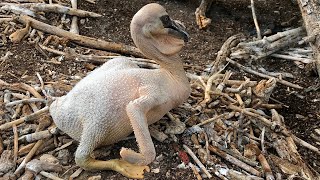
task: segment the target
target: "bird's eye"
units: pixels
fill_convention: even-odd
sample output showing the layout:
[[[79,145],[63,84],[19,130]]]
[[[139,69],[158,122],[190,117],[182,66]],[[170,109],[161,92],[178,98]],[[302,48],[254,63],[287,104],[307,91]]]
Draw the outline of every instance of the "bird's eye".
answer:
[[[169,16],[165,16],[165,17],[164,21],[167,22],[169,21]]]
[[[167,15],[163,15],[165,16],[160,17],[161,20],[164,25],[166,25],[170,23],[170,17]]]

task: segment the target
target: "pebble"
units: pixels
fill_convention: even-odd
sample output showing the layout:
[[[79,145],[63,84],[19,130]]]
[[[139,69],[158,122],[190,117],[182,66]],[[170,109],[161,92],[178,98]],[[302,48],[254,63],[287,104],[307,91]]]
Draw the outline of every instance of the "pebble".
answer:
[[[89,180],[101,180],[101,178],[102,180],[101,175],[96,175],[98,176],[92,176],[87,179]]]
[[[40,161],[42,161],[54,164],[58,164],[59,162],[59,160],[55,157],[52,155],[48,154],[44,154],[40,156]]]
[[[160,170],[159,168],[154,168],[156,169],[152,169],[151,172],[157,174],[161,171]]]
[[[64,165],[68,165],[70,159],[68,158],[71,157],[69,150],[65,149],[63,149],[59,151],[58,154],[58,158],[61,164]]]

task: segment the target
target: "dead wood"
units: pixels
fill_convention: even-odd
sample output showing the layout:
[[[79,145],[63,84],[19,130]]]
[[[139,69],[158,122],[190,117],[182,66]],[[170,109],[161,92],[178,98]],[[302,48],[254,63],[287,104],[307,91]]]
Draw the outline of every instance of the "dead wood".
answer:
[[[186,127],[185,123],[181,122],[180,119],[179,119],[175,117],[169,112],[165,114],[167,115],[167,117],[171,120],[167,123],[168,122],[165,122],[166,128],[165,133],[170,135],[173,134],[182,134],[186,128]]]
[[[305,28],[307,32],[308,36],[306,40],[304,41],[309,42],[312,48],[314,54],[313,56],[316,61],[316,62],[317,71],[320,78],[320,25],[320,12],[319,1],[315,0],[297,0],[297,1],[299,5],[300,9],[304,22]]]
[[[95,13],[78,9],[74,8],[71,8],[57,4],[53,4],[35,3],[37,4],[32,4],[30,7],[31,10],[35,12],[50,12],[66,14],[81,17],[93,17],[98,18],[96,17],[101,17],[102,15]]]
[[[262,38],[260,29],[256,15],[254,3],[254,0],[251,0],[251,5],[252,15],[254,22],[257,34],[258,41],[259,40]]]
[[[12,40],[10,41],[14,43],[18,43],[28,34],[30,27],[30,23],[27,23],[25,28],[20,29],[16,31],[9,36],[9,39]]]
[[[160,142],[162,142],[168,138],[168,136],[162,132],[160,131],[155,127],[151,125],[152,126],[149,126],[150,135],[154,138]]]
[[[9,22],[13,20],[15,18],[11,17],[7,17],[9,18],[0,18],[0,24]]]
[[[18,157],[18,145],[19,147],[18,139],[18,135],[17,128],[15,124],[13,124],[12,128],[13,126],[14,140],[14,149],[13,151],[14,153],[13,156],[14,154],[13,158],[14,156],[13,161],[15,165],[16,165],[16,164]]]
[[[320,150],[317,147],[313,146],[305,141],[291,134],[285,127],[280,125],[281,124],[277,124],[277,128],[279,128],[280,129],[276,131],[278,131],[282,133],[282,134],[288,137],[292,137],[295,142],[317,153],[318,154],[320,154]],[[228,108],[242,113],[246,115],[248,115],[254,117],[259,120],[265,125],[269,127],[275,127],[275,124],[273,123],[268,119],[258,114],[248,111],[245,109],[243,109],[234,105],[230,104],[228,107]]]
[[[70,32],[77,34],[79,34],[78,19],[78,17],[77,16],[73,16],[72,19],[70,30]],[[77,9],[77,0],[71,0],[71,2],[72,8]]]
[[[83,62],[88,62],[96,64],[102,64],[114,58],[125,58],[131,60],[136,63],[137,63],[137,65],[144,68],[155,69],[159,68],[160,67],[155,61],[147,59],[142,58],[124,57],[126,56],[116,55],[108,55],[104,56],[94,55],[84,55],[76,53],[74,50],[67,48],[64,52],[47,47],[41,44],[38,44],[39,47],[44,50],[55,54],[64,56],[65,58],[69,60],[73,60]]]
[[[294,164],[285,159],[280,158],[274,155],[270,155],[271,160],[279,167],[284,174],[291,175],[295,174],[301,176],[299,177],[304,177],[302,178],[311,180],[315,179],[319,179],[315,177],[314,177],[310,171],[309,168],[307,168],[305,164],[297,163],[299,164]]]
[[[217,143],[215,143],[215,147],[224,152],[240,160],[249,165],[254,167],[258,166],[258,162],[252,160],[247,158],[247,157],[244,156],[240,153],[235,152],[235,150],[233,149],[225,148],[220,145]]]
[[[69,178],[71,180],[78,177],[82,172],[84,170],[81,168],[77,169]]]
[[[44,16],[40,15],[29,9],[25,7],[21,6],[17,5],[19,4],[6,3],[2,3],[1,5],[0,3],[0,6],[2,6],[0,9],[6,11],[11,12],[18,15],[26,15],[38,18],[43,20],[47,20],[46,19]]]
[[[231,53],[231,49],[236,46],[240,43],[240,39],[244,37],[243,36],[242,34],[237,34],[228,38],[224,43],[219,51],[218,51],[216,59],[210,65],[210,69],[209,74],[212,75],[218,71],[223,65],[224,67],[225,61],[226,63],[226,59]]]
[[[33,147],[35,144],[36,143],[30,143],[30,144],[20,147],[19,152],[18,150],[18,155],[21,156],[22,156],[28,153],[29,151],[30,153],[30,151]]]
[[[297,61],[308,64],[309,63],[315,62],[315,60],[307,58],[298,57],[292,56],[281,54],[274,53],[274,54],[269,55],[276,58],[279,58],[289,60]]]
[[[21,3],[44,3],[44,0],[4,0],[4,2],[8,2]]]
[[[43,176],[53,180],[64,180],[60,178],[55,176],[55,175],[52,174],[45,171],[41,171],[40,174]]]
[[[201,176],[195,167],[192,163],[189,163],[189,165],[193,171],[194,175],[196,176],[197,180],[202,180],[202,177]]]
[[[27,155],[22,162],[15,171],[14,174],[18,176],[23,169],[24,169],[26,165],[31,159],[41,145],[42,145],[44,141],[43,140],[39,140],[33,147]]]
[[[96,0],[84,0],[87,2],[94,4],[96,3]]]
[[[23,89],[29,92],[34,96],[37,98],[42,99],[43,99],[42,95],[39,94],[34,88],[29,85],[24,83],[21,83],[17,85],[19,86]]]
[[[34,113],[33,113],[28,116],[23,117],[17,120],[16,120],[9,122],[6,123],[0,126],[0,131],[3,131],[9,128],[14,124],[18,125],[24,122],[27,122],[32,120],[41,114],[45,112],[48,112],[49,108],[47,105],[46,107],[45,107]]]
[[[54,128],[50,130],[39,131],[34,133],[33,133],[22,136],[19,139],[19,141],[24,142],[32,142],[51,137],[52,135],[57,133],[56,129],[58,128]]]
[[[273,174],[270,166],[264,155],[264,153],[263,155],[260,151],[260,154],[257,154],[257,158],[259,161],[262,167],[265,174],[265,176],[267,180],[274,180],[275,178]]]
[[[250,59],[257,60],[263,58],[281,49],[297,43],[301,40],[304,35],[305,30],[301,27],[297,28],[282,32],[278,32],[277,34],[267,37],[264,37],[263,39],[255,41],[249,42],[242,42],[237,45],[237,47],[233,48],[231,53],[230,56],[231,59],[247,59],[252,58]]]
[[[15,166],[15,165],[12,161],[12,151],[10,150],[4,150],[1,155],[0,160],[0,175],[2,175],[12,170]]]
[[[55,164],[49,162],[43,161],[37,159],[33,159],[33,160],[27,163],[26,166],[26,170],[32,171],[33,173],[37,174],[41,172],[42,171],[59,172],[61,172],[63,170],[61,165]]]
[[[206,13],[207,11],[210,7],[213,1],[214,0],[201,0],[200,6],[196,9],[195,14],[196,18],[196,22],[199,27],[199,29],[203,29],[207,27],[211,22],[211,19],[206,17]]]
[[[234,180],[264,180],[264,178],[259,177],[255,176],[242,173],[241,172],[230,169],[229,169],[227,173],[228,180],[230,179],[231,180],[231,179]],[[267,180],[269,180],[268,178]]]
[[[30,98],[28,99],[24,99],[11,102],[5,104],[6,107],[9,107],[14,106],[20,104],[32,103],[39,102],[46,102],[46,100],[37,98]]]
[[[1,136],[0,137],[0,153],[1,155],[4,150],[3,140]]]
[[[269,79],[274,78],[274,77],[267,75],[263,74],[253,70],[253,69],[246,67],[228,58],[227,57],[227,61],[231,63],[233,65],[249,73],[265,78]],[[284,85],[295,88],[299,89],[303,89],[304,88],[300,86],[287,81],[282,79],[276,78],[275,79],[276,81]]]
[[[57,27],[46,24],[42,22],[36,20],[28,16],[22,15],[18,17],[17,16],[16,20],[24,24],[26,24],[27,22],[31,22],[31,27],[47,33],[55,35],[66,38],[78,44],[88,47],[105,50],[130,55],[132,55],[136,57],[144,57],[136,47],[134,47],[122,44],[112,42],[108,42],[103,40],[75,34],[61,29]]]
[[[208,178],[212,178],[212,176],[201,162],[197,157],[188,146],[184,145],[183,146],[183,147],[187,152],[193,159],[200,168],[207,176]]]
[[[248,165],[226,153],[218,149],[217,147],[210,145],[209,148],[209,150],[223,158],[233,164],[239,167],[256,176],[261,176],[261,173],[259,171]]]

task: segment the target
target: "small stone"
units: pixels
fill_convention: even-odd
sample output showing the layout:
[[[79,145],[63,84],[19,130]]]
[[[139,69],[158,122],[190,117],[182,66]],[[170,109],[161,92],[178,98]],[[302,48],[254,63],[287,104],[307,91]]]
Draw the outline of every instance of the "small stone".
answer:
[[[151,172],[157,174],[161,171],[160,170],[159,168],[154,168],[156,169],[152,169]]]
[[[55,157],[53,155],[47,154],[42,154],[44,155],[40,156],[40,161],[48,162],[54,164],[58,164],[59,162],[59,160]]]
[[[182,169],[187,169],[188,167],[189,166],[185,166],[187,165],[183,162],[177,166],[177,168]]]
[[[98,176],[92,176],[87,179],[89,180],[101,180],[101,175],[96,175]]]
[[[166,171],[166,178],[169,179],[171,175],[170,173],[170,169],[167,173]]]
[[[68,158],[71,157],[69,150],[65,149],[63,149],[59,151],[58,154],[58,158],[61,164],[64,165],[68,165],[70,159]]]
[[[83,24],[87,21],[85,19],[81,19],[80,22],[80,24]]]
[[[160,160],[161,162],[164,158],[163,154],[160,154],[160,155],[156,157],[156,161],[160,162]]]
[[[305,119],[306,117],[302,115],[298,114],[296,114],[296,118],[299,119]]]
[[[14,168],[14,164],[11,160],[12,154],[11,150],[4,150],[2,154],[1,153],[0,164],[0,174],[4,174],[8,172]]]
[[[280,15],[280,11],[274,11],[274,13]]]
[[[92,71],[93,70],[98,66],[96,66],[90,63],[85,63],[84,66],[85,68]]]

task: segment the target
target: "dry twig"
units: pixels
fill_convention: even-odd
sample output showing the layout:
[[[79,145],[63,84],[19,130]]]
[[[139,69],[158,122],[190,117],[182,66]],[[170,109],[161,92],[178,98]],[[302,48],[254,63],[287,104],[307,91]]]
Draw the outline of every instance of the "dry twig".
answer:
[[[258,76],[261,77],[269,79],[274,78],[274,77],[260,73],[251,69],[240,64],[232,60],[227,58],[228,63],[229,62],[233,65],[247,72]],[[300,86],[284,80],[283,79],[275,78],[277,82],[278,82],[284,85],[295,88],[299,89],[303,89],[304,88]]]
[[[184,145],[183,146],[184,148],[187,152],[192,158],[200,168],[207,176],[208,178],[212,178],[212,176],[205,167],[196,156],[188,146]]]
[[[209,150],[223,158],[233,164],[243,169],[252,174],[257,176],[261,176],[261,173],[252,167],[235,158],[230,155],[223,152],[218,149],[217,147],[210,145],[209,148]]]
[[[260,29],[256,15],[254,3],[254,0],[251,0],[251,6],[252,14],[256,30],[257,34],[257,38],[260,40],[262,38]]]
[[[70,30],[70,32],[77,34],[79,34],[78,19],[78,17],[77,16],[73,16],[72,19]],[[72,8],[77,9],[77,0],[71,0]]]
[[[0,126],[0,131],[3,131],[9,128],[14,124],[18,125],[24,122],[28,122],[32,120],[36,117],[43,113],[48,111],[49,109],[49,107],[47,106],[43,108],[36,112],[24,117],[20,118],[20,119],[9,122],[6,123]]]
[[[43,143],[44,142],[43,140],[39,140],[33,147],[27,155],[19,166],[15,171],[14,174],[17,175],[21,172],[26,165],[31,159],[38,149]]]

